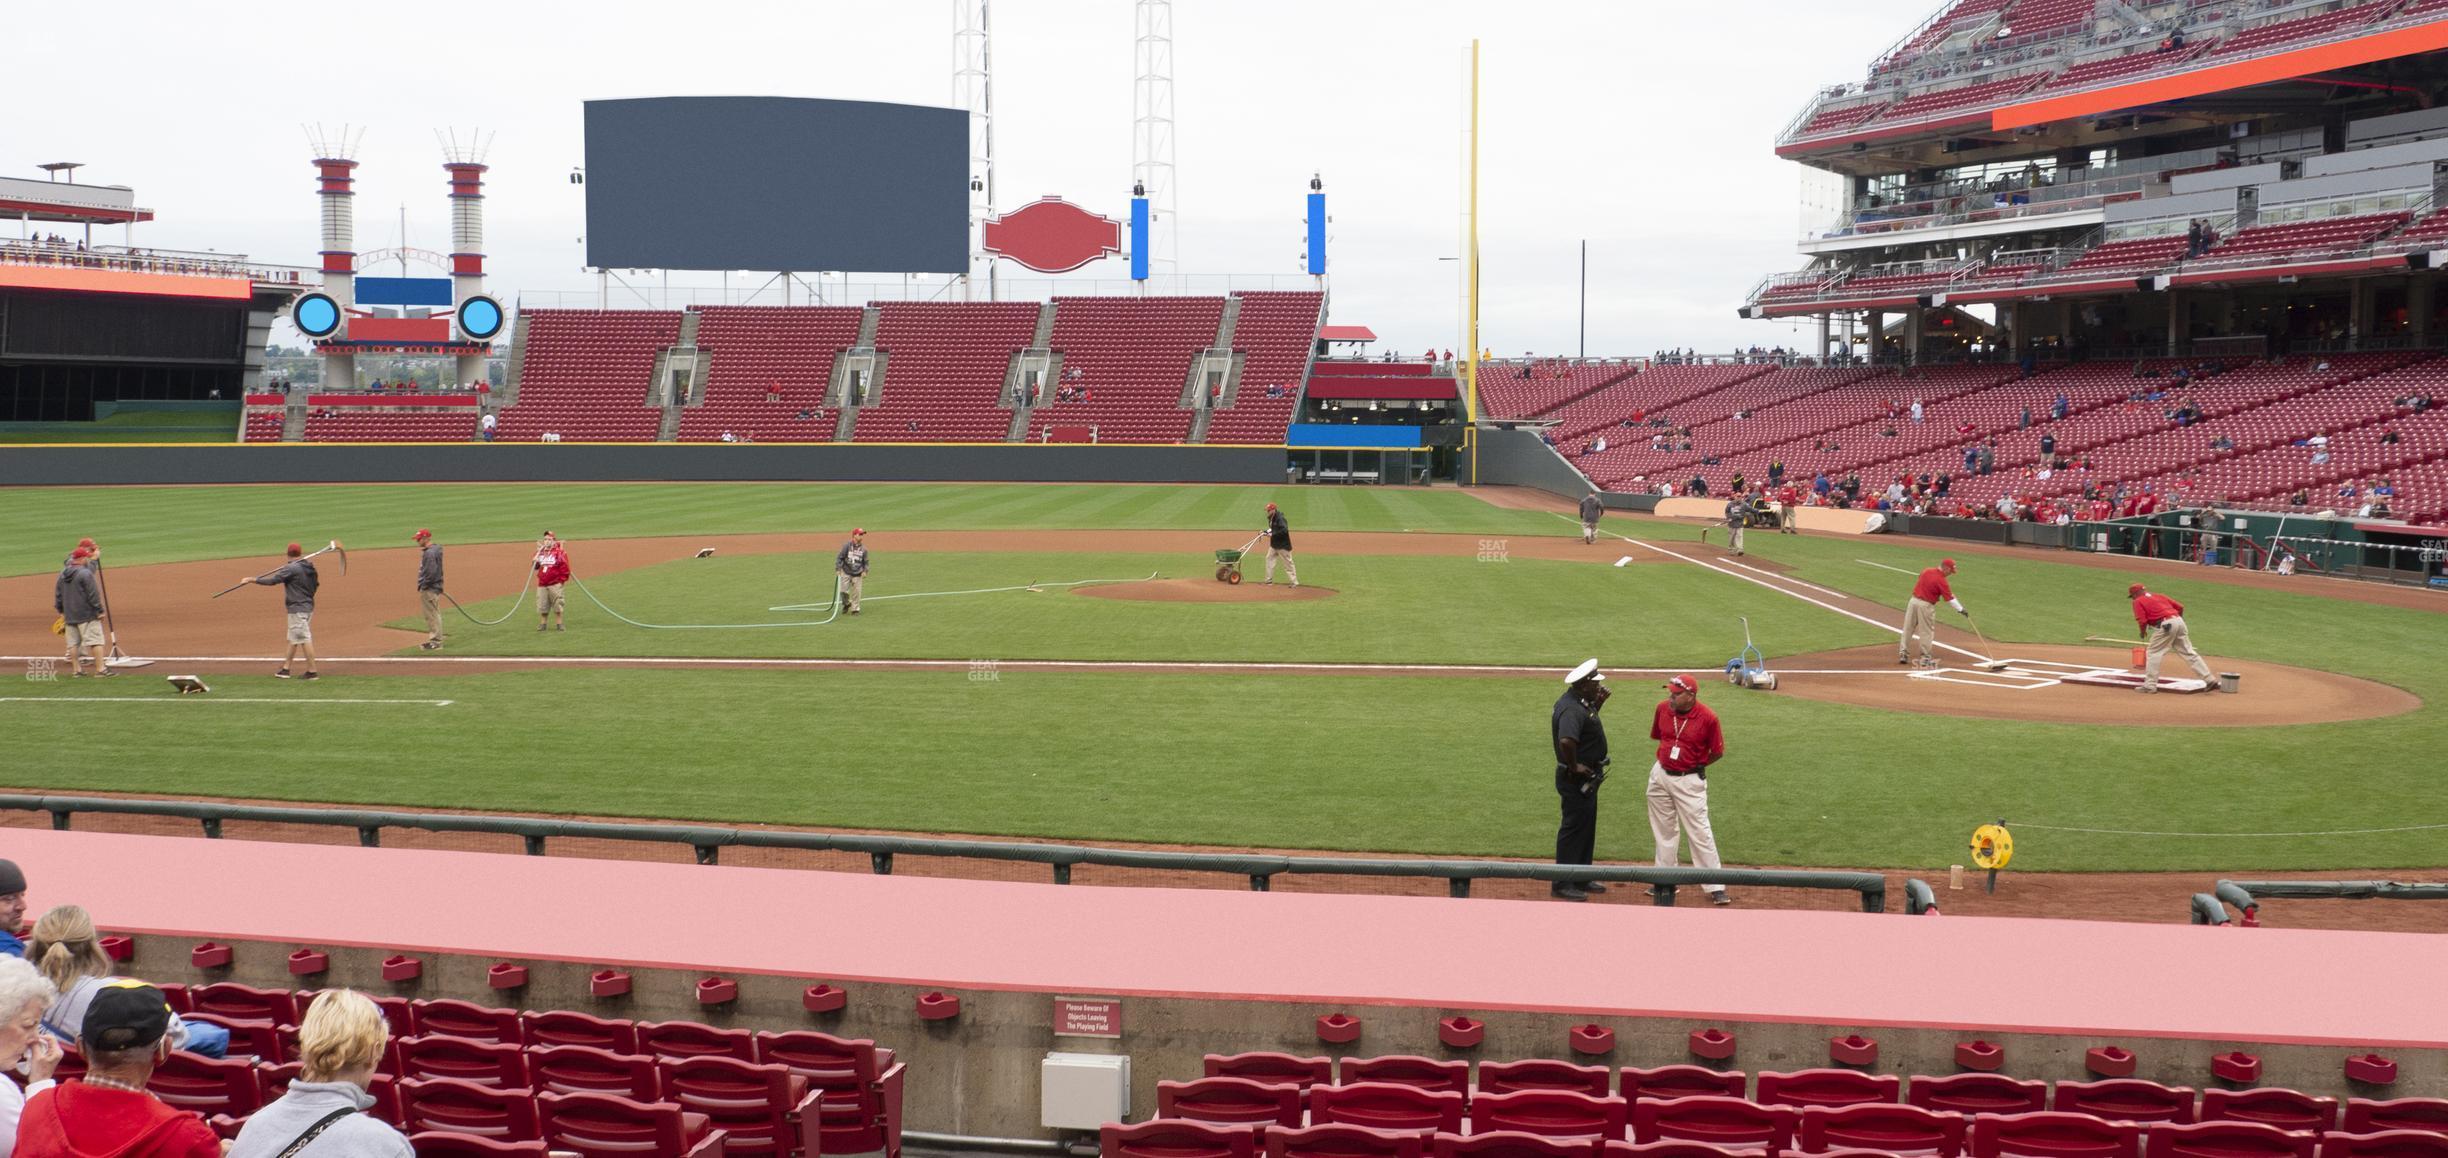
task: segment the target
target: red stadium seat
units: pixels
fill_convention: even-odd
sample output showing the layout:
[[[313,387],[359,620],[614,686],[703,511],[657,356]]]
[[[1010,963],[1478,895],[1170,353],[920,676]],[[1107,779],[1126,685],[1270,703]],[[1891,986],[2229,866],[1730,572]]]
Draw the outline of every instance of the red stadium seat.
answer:
[[[1698,1142],[1668,1139],[1647,1143],[1604,1142],[1600,1145],[1602,1158],[1771,1158],[1773,1151],[1751,1148],[1735,1149]]]
[[[682,1058],[705,1056],[723,1056],[746,1062],[758,1061],[754,1032],[743,1029],[722,1029],[691,1022],[647,1022],[637,1024],[638,1051],[659,1057]]]
[[[1434,1092],[1467,1092],[1470,1086],[1469,1063],[1460,1061],[1440,1061],[1424,1057],[1407,1055],[1388,1055],[1368,1058],[1343,1057],[1338,1064],[1338,1079],[1341,1084],[1372,1082],[1406,1085]]]
[[[610,1095],[545,1093],[536,1098],[546,1141],[556,1150],[570,1150],[586,1158],[627,1158],[650,1155],[660,1158],[720,1158],[725,1152],[726,1134],[701,1113],[687,1112],[669,1103],[643,1103]]]
[[[1801,1112],[1790,1107],[1761,1106],[1736,1097],[1690,1096],[1681,1098],[1645,1099],[1632,1104],[1633,1141],[1645,1143],[1667,1140],[1700,1142],[1727,1148],[1781,1150],[1790,1148]]]
[[[1530,1090],[1510,1093],[1480,1094],[1469,1106],[1471,1133],[1495,1131],[1525,1133],[1554,1138],[1596,1138],[1602,1140],[1624,1140],[1630,1107],[1624,1098],[1554,1090]]]
[[[295,994],[290,990],[265,989],[227,982],[188,987],[186,991],[187,1008],[181,1011],[207,1015],[218,1019],[242,1021],[262,1021],[277,1025],[297,1025],[300,1019],[300,1008]]]
[[[399,1082],[400,1125],[407,1133],[448,1132],[508,1142],[532,1140],[543,1137],[534,1094],[524,1089],[506,1089],[446,1079],[412,1079]]]
[[[2357,1134],[2408,1130],[2448,1134],[2448,1099],[2413,1097],[2388,1100],[2350,1099],[2345,1103],[2342,1132]]]
[[[1584,1093],[1603,1097],[1612,1093],[1612,1073],[1604,1066],[1584,1066],[1556,1060],[1531,1059],[1511,1062],[1484,1062],[1479,1065],[1476,1089],[1479,1094],[1495,1094],[1531,1090],[1555,1090]]]
[[[1269,1127],[1263,1130],[1262,1147],[1267,1158],[1425,1158],[1433,1134],[1426,1131],[1382,1130],[1347,1124],[1328,1124],[1299,1128]]]
[[[1763,1104],[1802,1107],[1820,1106],[1831,1107],[1873,1103],[1895,1103],[1901,1100],[1902,1079],[1892,1075],[1874,1075],[1846,1069],[1821,1068],[1790,1072],[1761,1071],[1756,1077],[1757,1091],[1756,1100]]]
[[[821,1094],[818,1113],[802,1119],[803,1130],[812,1131],[809,1152],[832,1154],[883,1152],[890,1158],[900,1158],[904,1066],[894,1060],[893,1050],[878,1048],[872,1040],[842,1038],[811,1031],[759,1033],[754,1039],[759,1064],[777,1064],[809,1079],[810,1089]]]
[[[1317,1086],[1309,1091],[1312,1121],[1318,1124],[1351,1124],[1391,1130],[1436,1130],[1452,1133],[1462,1133],[1465,1099],[1460,1092],[1429,1092],[1416,1087],[1386,1083],[1360,1083],[1347,1085]]]
[[[789,1158],[799,1147],[800,1122],[819,1110],[806,1078],[778,1065],[757,1065],[726,1057],[712,1056],[661,1062],[663,1097],[686,1111],[703,1114],[726,1134],[725,1153]]]
[[[2317,1158],[2448,1158],[2448,1135],[2421,1130],[2385,1130],[2367,1133],[2332,1132],[2321,1136]]]
[[[1157,1084],[1158,1117],[1236,1124],[1269,1124],[1294,1128],[1304,1124],[1303,1092],[1298,1086],[1270,1084],[1243,1078],[1219,1077],[1183,1082],[1161,1081]]]
[[[503,1155],[512,1158],[547,1158],[551,1152],[548,1144],[540,1140],[500,1141],[469,1134],[438,1131],[428,1131],[409,1135],[409,1142],[417,1158],[498,1158]]]
[[[1434,1136],[1432,1144],[1433,1158],[1598,1158],[1597,1140],[1593,1138],[1557,1138],[1514,1131],[1492,1130],[1475,1132],[1464,1137],[1442,1132]]]
[[[293,1034],[283,1035],[281,1027],[269,1021],[232,1018],[202,1013],[181,1014],[182,1021],[220,1026],[230,1034],[227,1056],[234,1058],[250,1058],[275,1064],[290,1060]]]
[[[1627,1067],[1619,1070],[1621,1095],[1628,1100],[1680,1098],[1698,1096],[1745,1097],[1748,1083],[1745,1071],[1721,1071],[1695,1065],[1670,1065],[1649,1069]]]
[[[2318,1135],[2250,1122],[2223,1121],[2192,1124],[2163,1123],[2151,1125],[2145,1134],[2145,1158],[2313,1158]]]
[[[423,1036],[400,1039],[392,1044],[392,1073],[403,1079],[447,1078],[506,1089],[526,1089],[530,1084],[525,1055],[518,1045],[462,1039],[448,1036]]]
[[[2340,1108],[2337,1099],[2309,1095],[2294,1090],[2275,1087],[2262,1087],[2242,1090],[2207,1088],[2202,1091],[2199,1121],[2243,1121],[2275,1126],[2285,1130],[2321,1132],[2333,1129],[2338,1125]]]
[[[625,1019],[604,1019],[569,1011],[527,1011],[520,1015],[524,1043],[532,1048],[571,1045],[586,1046],[619,1054],[639,1053],[635,1023]]]
[[[2196,1115],[2196,1091],[2187,1087],[2173,1087],[2139,1079],[2124,1078],[2087,1082],[2058,1082],[2053,1090],[2051,1109],[2063,1113],[2080,1113],[2111,1120],[2150,1123],[2192,1123]]]
[[[1866,1103],[1842,1107],[1808,1107],[1801,1112],[1799,1149],[1814,1153],[1853,1149],[1954,1158],[1964,1148],[1969,1122],[1965,1115],[1884,1103]]]
[[[2128,1122],[2113,1122],[2083,1114],[2055,1112],[2036,1112],[2019,1114],[1975,1115],[1969,1136],[1969,1153],[1975,1158],[2140,1158],[2141,1125]]]
[[[532,1087],[539,1091],[608,1093],[641,1101],[657,1101],[664,1096],[655,1059],[644,1055],[615,1053],[586,1046],[530,1047],[525,1053]]]
[[[525,1044],[520,1013],[516,1010],[487,1007],[456,1000],[421,1000],[411,1003],[416,1035],[445,1035],[459,1039],[515,1045]]]
[[[2048,1087],[2044,1082],[2019,1080],[1995,1073],[1964,1073],[1946,1076],[1913,1076],[1906,1087],[1905,1104],[1927,1109],[1966,1114],[2017,1114],[2047,1110]]]
[[[219,1113],[242,1118],[261,1107],[263,1096],[253,1063],[237,1059],[214,1059],[183,1051],[173,1051],[154,1071],[146,1087],[163,1102],[177,1109],[192,1111],[209,1118]]]
[[[1257,1158],[1258,1134],[1247,1126],[1228,1126],[1183,1119],[1157,1119],[1133,1125],[1107,1124],[1099,1130],[1100,1158]]]
[[[1306,1087],[1319,1084],[1332,1084],[1334,1080],[1332,1060],[1324,1057],[1299,1057],[1288,1053],[1253,1052],[1230,1055],[1206,1054],[1203,1058],[1203,1075],[1209,1077],[1240,1077],[1273,1084],[1291,1084]]]

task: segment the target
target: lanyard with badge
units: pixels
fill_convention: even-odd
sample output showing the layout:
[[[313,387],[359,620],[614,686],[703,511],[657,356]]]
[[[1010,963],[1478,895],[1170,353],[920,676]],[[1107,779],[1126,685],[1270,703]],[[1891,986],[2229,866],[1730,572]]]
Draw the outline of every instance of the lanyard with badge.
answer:
[[[1673,726],[1674,732],[1667,758],[1671,760],[1681,760],[1679,741],[1682,730],[1690,717],[1686,714],[1672,712],[1670,707],[1669,712],[1674,718]]]

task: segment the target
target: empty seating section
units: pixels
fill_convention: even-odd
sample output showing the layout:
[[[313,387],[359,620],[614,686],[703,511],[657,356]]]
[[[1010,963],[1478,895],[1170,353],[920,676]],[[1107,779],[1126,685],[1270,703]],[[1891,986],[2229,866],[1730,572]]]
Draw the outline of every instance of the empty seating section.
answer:
[[[1215,345],[1224,299],[1203,297],[1057,298],[1050,344],[1062,357],[1059,385],[1088,392],[1086,401],[1056,401],[1057,385],[1046,386],[1030,419],[1033,433],[1053,424],[1093,426],[1100,442],[1170,443],[1187,441],[1195,415],[1182,401],[1194,355]]]
[[[241,441],[250,443],[265,442],[277,442],[282,440],[285,418],[283,410],[278,407],[267,408],[249,407],[244,414]]]
[[[2388,239],[2391,243],[2409,248],[2430,247],[2448,243],[2448,209],[2435,209],[2425,214],[2402,231]]]
[[[1865,369],[1784,369],[1677,408],[1667,417],[1692,430],[1689,439],[1656,437],[1668,433],[1657,428],[1627,428],[1607,451],[1593,456],[1583,469],[1597,478],[1625,478],[1704,465],[1713,456],[1730,476],[1739,455],[1871,419],[1918,397],[1934,402],[2012,375],[2012,369],[1994,366],[1929,369],[1919,379],[1899,379]],[[1766,458],[1746,475],[1764,479]],[[1715,421],[1693,422],[1693,416],[1721,414]],[[1787,457],[1789,469],[1798,464]]]
[[[1233,348],[1243,353],[1239,381],[1229,406],[1211,414],[1205,442],[1278,444],[1284,440],[1298,401],[1300,383],[1314,347],[1324,295],[1309,291],[1240,292],[1240,307],[1231,339]],[[1282,387],[1277,398],[1266,397],[1269,385]]]
[[[2042,92],[2077,89],[2172,68],[2207,50],[2207,45],[2196,45],[2186,49],[2165,51],[2148,48],[2118,56],[2089,60],[2066,69],[2041,86]]]
[[[1944,288],[1952,276],[1953,270],[1934,271],[1849,278],[1827,291],[1824,296],[1846,300],[1862,299],[1887,296],[1908,296]]]
[[[728,1155],[900,1154],[902,1068],[891,1051],[868,1041],[804,1031],[758,1033],[679,1022],[635,1023],[563,1011],[515,1011],[452,1001],[378,998],[398,1033],[370,1085],[373,1116],[410,1134],[419,1154],[542,1154],[530,1144],[586,1155]],[[204,1114],[226,1139],[298,1077],[299,1063],[240,1053],[241,1043],[293,1044],[304,994],[224,984],[163,989],[183,1015],[266,1031],[236,1038],[227,1061],[176,1052],[156,1073],[150,1088],[168,1104]],[[63,1077],[83,1069],[71,1049]]]
[[[1005,441],[1009,435],[1012,408],[1004,402],[1003,389],[1013,354],[1031,345],[1041,307],[1033,303],[949,303],[889,302],[881,304],[875,346],[887,356],[871,403],[859,407],[854,429],[854,441]]]
[[[305,424],[304,439],[309,442],[466,441],[473,439],[478,431],[478,413],[475,407],[455,407],[423,412],[365,412],[355,407],[327,413],[310,413]]]
[[[1851,128],[1872,119],[1886,107],[1886,100],[1873,98],[1856,104],[1824,109],[1816,113],[1801,126],[1798,135],[1807,136]]]
[[[1563,405],[1539,417],[1554,422],[1553,434],[1559,445],[1595,433],[1605,433],[1612,445],[1632,436],[1632,431],[1615,429],[1627,418],[1640,419],[1690,413],[1704,421],[1731,411],[1718,409],[1706,400],[1728,388],[1772,373],[1776,368],[1756,365],[1657,365]]]
[[[2408,213],[2383,213],[2253,226],[2237,231],[2209,251],[2206,257],[2213,262],[2248,256],[2282,257],[2348,252],[2363,248],[2384,233],[2407,222]]]
[[[2375,2],[2351,6],[2315,16],[2285,20],[2248,29],[2227,37],[2210,54],[2217,57],[2264,51],[2300,41],[2308,41],[2347,31],[2378,19],[2398,7],[2398,0],[2375,0]]]
[[[1873,74],[1905,63],[1961,26],[1982,22],[2009,5],[2010,0],[1958,0],[1907,41],[1874,66]]]
[[[528,331],[516,403],[500,411],[496,440],[533,441],[550,432],[567,441],[651,441],[658,435],[662,411],[648,405],[656,357],[677,341],[683,317],[679,311],[534,310],[523,315]]]
[[[2104,242],[2093,247],[2047,276],[2051,280],[2078,275],[2101,277],[2154,271],[2172,264],[2181,258],[2186,248],[2187,238],[2181,232],[2171,235]]]
[[[1967,116],[2028,90],[2045,78],[2043,73],[2034,72],[1996,80],[1924,92],[1906,98],[1889,107],[1877,120],[1885,122],[1904,122],[1951,112]]]
[[[859,307],[706,307],[702,308],[694,345],[699,349],[702,380],[701,401],[682,410],[677,436],[680,441],[718,440],[725,431],[763,441],[832,441],[838,412],[827,408],[826,396],[838,353],[855,345],[864,313]]]
[[[2007,10],[2003,19],[2013,38],[2021,39],[2064,34],[2092,19],[2098,0],[2019,0]]]
[[[1572,400],[1635,374],[1636,370],[1628,365],[1547,360],[1543,361],[1493,361],[1481,368],[1476,382],[1482,416],[1501,420],[1537,417]],[[1671,367],[1653,367],[1649,373],[1662,373]]]

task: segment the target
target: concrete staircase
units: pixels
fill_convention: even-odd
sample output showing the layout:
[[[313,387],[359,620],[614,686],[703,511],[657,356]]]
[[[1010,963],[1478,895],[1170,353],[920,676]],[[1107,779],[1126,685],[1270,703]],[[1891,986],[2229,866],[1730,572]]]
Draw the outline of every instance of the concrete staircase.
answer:
[[[851,395],[851,379],[854,366],[864,364],[869,370],[866,388],[868,397],[879,397],[889,357],[888,352],[874,349],[880,321],[880,310],[871,304],[863,309],[860,327],[853,347],[837,357],[834,372],[828,384],[828,401],[839,401],[837,424],[833,436],[834,441],[847,442],[853,440],[858,408]]]
[[[1205,442],[1215,408],[1232,406],[1237,396],[1244,356],[1232,348],[1243,300],[1237,296],[1227,296],[1213,347],[1194,358],[1185,387],[1183,405],[1197,409],[1187,441],[1194,444]],[[1206,372],[1217,358],[1223,359],[1225,364],[1223,389],[1221,395],[1211,401],[1201,398]]]

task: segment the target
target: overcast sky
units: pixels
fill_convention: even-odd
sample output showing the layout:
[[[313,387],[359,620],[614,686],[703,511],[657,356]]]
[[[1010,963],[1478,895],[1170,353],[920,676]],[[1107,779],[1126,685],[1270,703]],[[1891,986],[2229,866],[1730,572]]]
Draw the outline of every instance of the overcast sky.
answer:
[[[1304,188],[1313,170],[1327,181],[1334,320],[1369,324],[1399,350],[1455,345],[1459,235],[1467,43],[1482,40],[1482,335],[1499,353],[1574,351],[1579,244],[1589,241],[1588,348],[1592,354],[1801,342],[1792,326],[1736,319],[1741,298],[1761,275],[1797,267],[1798,168],[1772,157],[1773,138],[1820,85],[1858,78],[1870,59],[1927,14],[1935,0],[1368,2],[1345,0],[1177,0],[1174,9],[1180,267],[1188,274],[1298,275]],[[82,160],[86,182],[131,185],[159,219],[136,230],[139,245],[243,252],[261,260],[312,265],[318,244],[311,154],[299,122],[362,125],[358,249],[395,246],[403,203],[410,246],[448,250],[447,205],[435,128],[481,126],[496,134],[488,161],[490,285],[501,298],[594,288],[581,259],[581,100],[656,95],[761,94],[951,104],[953,5],[946,0],[545,4],[499,4],[471,27],[449,9],[343,5],[269,25],[182,0],[135,0],[110,7],[112,34],[80,50],[13,53],[3,87],[15,112],[0,135],[0,175],[35,176],[38,162]],[[1028,0],[995,7],[993,50],[1000,207],[1055,193],[1117,218],[1126,214],[1132,155],[1133,8],[1131,0]],[[716,284],[716,274],[673,274],[674,284]],[[1126,278],[1121,262],[1089,271]]]

